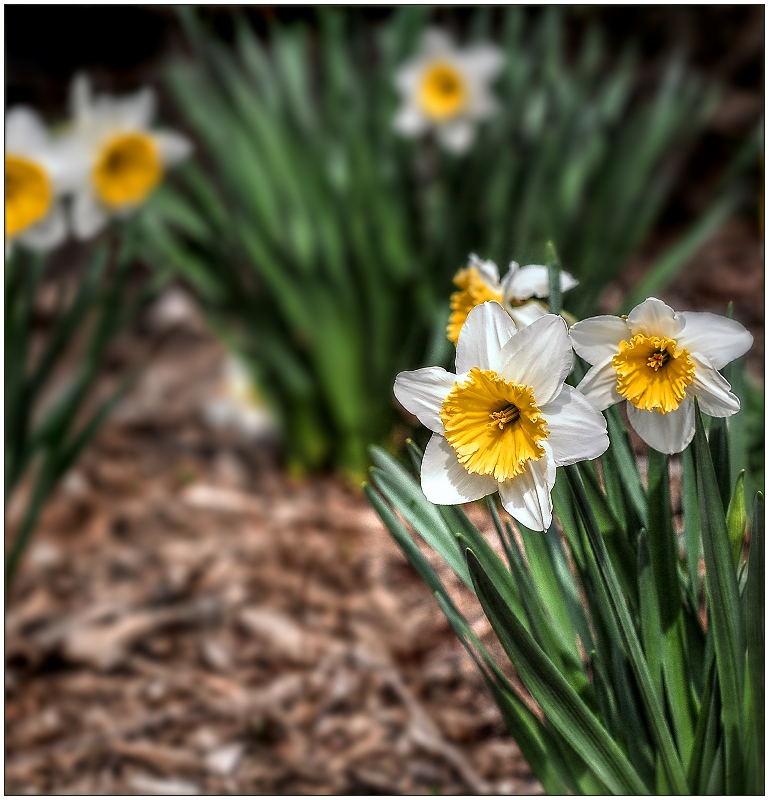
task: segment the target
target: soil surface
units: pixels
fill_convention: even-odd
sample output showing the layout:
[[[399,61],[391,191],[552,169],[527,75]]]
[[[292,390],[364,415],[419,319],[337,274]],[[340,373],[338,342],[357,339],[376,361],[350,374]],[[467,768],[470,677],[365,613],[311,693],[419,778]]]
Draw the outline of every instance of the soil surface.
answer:
[[[206,408],[220,395],[224,355],[176,290],[164,296],[145,321],[118,342],[113,367],[142,357],[172,318],[176,326],[117,412],[50,502],[9,599],[6,620],[6,792],[80,794],[540,794],[476,669],[451,632],[427,587],[419,580],[361,494],[328,477],[291,483],[279,470],[276,447],[264,436],[252,440],[206,423]],[[679,308],[723,311],[728,299],[757,339],[748,363],[755,376],[763,377],[763,255],[758,237],[738,221],[707,246],[664,297]],[[495,650],[497,644],[478,605],[447,579],[477,633]],[[622,292],[644,269],[640,259],[613,293]],[[482,506],[468,509],[481,529],[490,528]],[[18,510],[12,506],[6,515],[11,528]]]

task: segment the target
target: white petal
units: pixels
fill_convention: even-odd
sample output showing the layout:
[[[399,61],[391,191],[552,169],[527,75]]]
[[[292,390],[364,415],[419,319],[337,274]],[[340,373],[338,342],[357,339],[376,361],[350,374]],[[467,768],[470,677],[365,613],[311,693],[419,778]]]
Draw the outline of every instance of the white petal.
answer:
[[[683,326],[683,321],[677,317],[675,311],[662,301],[652,297],[635,307],[626,318],[632,336],[640,333],[646,336],[661,336],[673,338],[677,338]]]
[[[503,506],[514,518],[532,530],[544,531],[549,528],[552,518],[552,502],[551,493],[556,477],[556,468],[549,446],[545,444],[546,454],[536,461],[529,461],[523,474],[503,483],[499,484],[499,491]]]
[[[444,426],[439,415],[440,410],[446,396],[454,386],[457,381],[457,376],[440,367],[428,367],[414,371],[402,372],[397,375],[393,389],[395,396],[404,408],[411,413],[417,416],[420,422],[435,433],[444,433]]]
[[[526,385],[532,388],[537,405],[541,406],[551,401],[559,392],[573,365],[573,353],[565,321],[557,315],[548,314],[519,331],[515,335],[504,348],[500,356],[501,369],[497,370],[504,379],[518,385]]]
[[[652,448],[662,453],[671,454],[678,453],[684,450],[692,440],[695,432],[694,413],[694,404],[692,398],[686,397],[677,410],[666,414],[656,411],[649,411],[638,409],[628,402],[627,406],[628,418],[631,425],[641,438]]]
[[[158,132],[153,132],[152,137],[158,147],[161,161],[165,167],[169,167],[188,157],[192,152],[193,146],[190,140],[182,135],[171,131],[160,131]]]
[[[89,80],[86,74],[82,73],[77,73],[74,77],[70,85],[70,112],[76,123],[82,123],[86,121],[90,115],[93,102],[92,88]]]
[[[494,261],[480,259],[476,254],[472,253],[469,256],[469,265],[475,267],[487,282],[496,289],[499,285],[500,280],[499,269]]]
[[[122,127],[128,129],[138,129],[143,130],[149,127],[155,115],[156,107],[156,92],[149,87],[144,87],[135,93],[117,101],[116,116],[116,122]]]
[[[429,57],[452,56],[455,54],[455,46],[450,36],[440,28],[433,27],[426,30],[422,37],[421,44],[421,49],[423,54]]]
[[[698,352],[708,358],[714,368],[718,370],[733,360],[745,354],[753,344],[753,337],[740,323],[722,316],[707,312],[680,312],[677,316],[684,321],[684,326],[678,338],[679,346],[687,348],[691,353]]]
[[[396,71],[394,78],[395,87],[407,98],[413,97],[419,86],[423,76],[425,68],[425,61],[421,57],[410,61],[406,63]]]
[[[483,476],[468,472],[459,462],[453,449],[444,437],[439,434],[433,434],[425,450],[421,470],[421,485],[426,498],[433,503],[441,505],[452,505],[473,501],[491,494],[497,490],[497,483],[491,476]]]
[[[521,328],[527,327],[540,318],[549,314],[549,310],[537,301],[533,300],[520,306],[506,306],[508,312],[518,327]]]
[[[715,417],[725,417],[730,416],[738,412],[740,408],[740,399],[730,391],[730,384],[712,365],[707,359],[698,354],[691,353],[690,356],[695,365],[694,379],[686,392],[697,397],[703,413]]]
[[[456,368],[457,374],[467,373],[474,366],[499,372],[501,364],[500,355],[502,349],[516,333],[516,325],[499,303],[490,301],[472,308],[460,332],[456,352]]]
[[[43,149],[48,145],[49,139],[47,130],[39,115],[31,108],[24,106],[17,106],[7,111],[5,119],[5,152],[22,155],[26,153],[34,154],[38,150]]]
[[[626,321],[619,317],[608,315],[600,315],[575,323],[570,329],[570,335],[574,349],[578,355],[592,365],[618,353],[620,341],[629,339],[631,335]]]
[[[594,459],[606,451],[609,445],[606,420],[579,391],[568,385],[564,385],[560,394],[551,402],[541,408],[549,433],[547,441],[552,449],[554,461],[557,466],[563,466],[583,460]]]
[[[60,203],[56,203],[43,220],[25,231],[18,236],[18,241],[31,249],[42,251],[50,250],[63,242],[67,234],[67,226],[64,210]]]
[[[464,112],[468,117],[477,120],[483,120],[492,117],[499,110],[499,105],[494,96],[483,86],[475,86],[471,84],[468,90],[469,95],[467,105]]]
[[[465,153],[472,143],[475,133],[475,125],[471,120],[465,119],[459,119],[442,124],[437,130],[437,135],[438,139],[443,146],[452,153],[459,154]]]
[[[107,225],[108,219],[107,211],[98,201],[90,187],[85,186],[72,197],[72,227],[75,237],[79,239],[88,239],[94,236]]]
[[[393,126],[395,130],[403,136],[410,137],[419,135],[425,131],[428,127],[428,121],[425,116],[415,104],[407,103],[400,108],[393,119]]]
[[[597,363],[588,371],[577,387],[578,391],[582,393],[595,409],[602,411],[623,399],[617,391],[617,375],[612,363],[612,355]]]
[[[538,265],[528,265],[516,270],[511,270],[503,281],[503,291],[505,299],[511,299],[524,300],[533,297],[546,298],[549,294],[549,271],[546,266]],[[560,271],[560,287],[562,292],[568,291],[579,283],[568,273]]]
[[[494,78],[501,71],[505,60],[503,51],[494,45],[483,43],[469,47],[456,57],[462,64],[468,73],[478,80],[487,82]]]

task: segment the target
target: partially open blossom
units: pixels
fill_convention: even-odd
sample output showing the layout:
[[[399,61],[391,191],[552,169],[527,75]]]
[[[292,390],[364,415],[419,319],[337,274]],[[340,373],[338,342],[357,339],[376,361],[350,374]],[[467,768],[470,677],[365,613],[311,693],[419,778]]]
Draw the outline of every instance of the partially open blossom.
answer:
[[[570,331],[575,351],[592,366],[578,387],[598,410],[603,410],[625,398],[630,424],[647,444],[660,452],[670,454],[684,450],[693,439],[695,428],[693,398],[697,396],[702,413],[716,417],[729,417],[739,410],[740,404],[729,384],[717,370],[746,353],[753,341],[751,334],[736,321],[707,312],[676,312],[657,298],[650,298],[633,309],[627,317],[599,316],[576,323]]]
[[[497,106],[490,92],[489,84],[501,70],[504,59],[501,49],[487,43],[474,45],[460,50],[442,30],[430,29],[423,35],[420,53],[401,67],[396,74],[395,83],[402,96],[402,103],[394,121],[395,129],[405,136],[417,136],[431,129],[435,130],[437,138],[446,149],[458,153],[466,151],[472,143],[477,122],[493,115]]]
[[[422,488],[428,500],[439,505],[475,501],[498,490],[505,509],[516,519],[533,530],[547,530],[552,518],[552,491],[557,467],[600,456],[609,445],[605,420],[579,392],[564,383],[572,367],[573,355],[565,321],[557,315],[545,315],[520,331],[498,302],[486,302],[472,309],[460,334],[456,354],[456,375],[437,366],[398,374],[393,391],[399,402],[433,432],[424,454],[421,471]]]
[[[32,109],[20,106],[11,109],[6,115],[5,142],[5,234],[7,247],[17,241],[30,249],[45,250],[53,248],[64,240],[67,233],[66,217],[59,198],[78,181],[77,169],[67,157],[58,142],[51,138],[42,120]]]
[[[533,298],[545,298],[549,295],[548,268],[540,265],[519,266],[517,262],[510,262],[508,273],[501,281],[498,268],[493,261],[480,259],[471,253],[468,266],[458,272],[453,280],[458,289],[451,296],[451,314],[448,327],[448,337],[455,345],[470,310],[481,303],[492,300],[501,304],[519,327],[524,327],[548,313],[548,308]],[[566,291],[577,285],[577,281],[563,270],[560,274],[561,291]]]
[[[81,75],[74,80],[72,91],[73,126],[68,142],[71,159],[84,164],[84,178],[74,193],[72,213],[73,231],[78,238],[89,238],[101,230],[112,215],[125,216],[144,203],[162,179],[166,169],[186,157],[191,151],[191,144],[186,138],[174,132],[149,130],[155,111],[155,93],[147,87],[127,97],[93,96],[88,79]]]

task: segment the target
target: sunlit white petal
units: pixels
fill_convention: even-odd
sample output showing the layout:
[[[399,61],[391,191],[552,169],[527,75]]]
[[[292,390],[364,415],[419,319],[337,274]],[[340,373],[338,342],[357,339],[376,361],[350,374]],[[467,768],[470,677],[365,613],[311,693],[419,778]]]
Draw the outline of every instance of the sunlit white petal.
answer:
[[[457,154],[461,154],[467,151],[473,141],[475,134],[475,125],[469,119],[461,118],[443,124],[437,128],[437,137],[447,150]]]
[[[563,466],[583,460],[594,459],[601,455],[609,446],[606,421],[602,414],[592,406],[582,394],[571,386],[564,384],[561,392],[549,403],[541,407],[549,432],[547,442],[551,448],[556,466]]]
[[[476,254],[471,253],[469,257],[469,265],[476,268],[481,275],[492,288],[498,286],[500,281],[499,270],[495,262],[479,258]]]
[[[415,105],[407,104],[400,108],[395,117],[393,123],[395,130],[401,134],[408,137],[418,135],[425,131],[429,126],[429,122],[421,111]]]
[[[532,300],[520,306],[507,307],[508,312],[518,327],[523,328],[528,326],[540,318],[549,314],[549,310],[538,301]]]
[[[535,461],[529,461],[524,472],[520,475],[499,485],[499,491],[503,506],[514,518],[532,530],[543,531],[548,529],[552,520],[552,504],[551,491],[555,483],[556,469],[549,446],[545,444],[546,455]]]
[[[686,396],[677,410],[664,414],[654,411],[648,411],[637,408],[628,402],[627,407],[628,419],[631,425],[641,438],[652,448],[662,453],[671,454],[683,451],[693,439],[695,430],[693,400]]]
[[[416,416],[423,425],[437,433],[443,433],[444,427],[439,415],[443,401],[456,382],[457,376],[440,367],[429,367],[411,371],[399,373],[395,380],[394,389],[395,396],[405,409]]]
[[[578,322],[571,326],[569,332],[574,349],[578,355],[591,364],[595,364],[612,356],[618,352],[620,342],[627,339],[631,336],[626,321],[619,317],[608,315],[600,315]]]
[[[31,249],[44,251],[54,248],[65,240],[67,233],[67,226],[65,213],[60,203],[56,203],[43,220],[24,231],[18,235],[18,241]]]
[[[161,161],[166,168],[172,166],[188,157],[192,152],[193,148],[192,144],[188,138],[172,131],[159,131],[152,134],[159,151]]]
[[[451,505],[474,501],[493,493],[497,490],[498,483],[491,477],[470,473],[460,464],[452,447],[442,435],[435,433],[429,441],[424,454],[421,470],[421,485],[426,498],[433,503],[441,505]]]
[[[105,207],[100,204],[90,187],[84,186],[72,198],[71,212],[72,218],[72,227],[75,237],[81,239],[88,239],[94,236],[108,224],[108,215]]]
[[[715,417],[723,417],[730,416],[738,412],[740,408],[740,401],[731,391],[730,384],[713,366],[707,359],[698,354],[691,354],[690,358],[694,361],[695,367],[694,379],[689,389],[689,393],[697,397],[703,413]]]
[[[660,336],[674,338],[678,336],[683,326],[683,321],[678,319],[673,309],[663,302],[652,297],[637,306],[628,314],[627,321],[631,336],[641,333],[646,336]]]
[[[601,411],[622,400],[621,396],[617,391],[617,376],[616,371],[612,365],[612,355],[596,364],[587,372],[577,388],[588,400],[593,407]]]
[[[679,312],[677,316],[683,320],[683,327],[678,338],[679,345],[693,352],[704,353],[715,369],[720,369],[728,363],[745,354],[752,346],[753,336],[739,323],[734,320],[708,312]]]
[[[516,332],[515,323],[497,302],[487,302],[477,306],[471,310],[461,330],[457,344],[456,359],[456,370],[458,374],[466,373],[474,366],[499,372],[501,365],[500,357],[502,349]]]

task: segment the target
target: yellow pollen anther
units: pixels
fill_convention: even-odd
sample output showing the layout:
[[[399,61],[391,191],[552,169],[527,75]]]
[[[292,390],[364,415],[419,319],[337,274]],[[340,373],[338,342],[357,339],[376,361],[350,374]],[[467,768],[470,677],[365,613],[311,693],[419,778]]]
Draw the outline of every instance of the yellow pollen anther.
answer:
[[[613,358],[612,363],[617,375],[617,392],[640,409],[659,412],[664,414],[677,410],[686,395],[686,388],[694,381],[695,366],[686,349],[678,349],[676,341],[668,338],[639,334],[628,340],[619,343],[619,352]]]
[[[447,440],[454,450],[458,459],[469,473],[492,476],[500,483],[522,474],[528,461],[537,460],[545,454],[543,443],[549,434],[530,387],[507,382],[495,372],[474,367],[470,371],[465,382],[456,384],[445,399],[440,412]]]
[[[53,203],[53,192],[49,178],[44,169],[36,163],[25,158],[5,154],[5,231],[7,237],[15,236],[44,219]]]
[[[458,70],[449,63],[441,62],[436,62],[427,69],[423,77],[418,93],[418,102],[424,112],[433,119],[444,120],[456,115],[465,108],[467,101],[467,91],[464,79]]]
[[[450,302],[452,312],[449,321],[447,332],[449,340],[456,345],[462,328],[470,312],[475,306],[488,301],[495,301],[502,304],[502,293],[487,284],[476,267],[472,266],[459,271],[454,278],[454,284],[460,289],[452,294]]]
[[[111,207],[129,206],[141,204],[161,179],[163,170],[155,140],[140,131],[115,135],[102,148],[92,172],[92,179],[98,195],[102,202]]]

